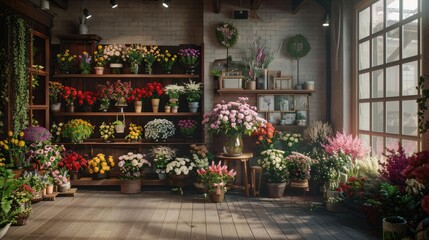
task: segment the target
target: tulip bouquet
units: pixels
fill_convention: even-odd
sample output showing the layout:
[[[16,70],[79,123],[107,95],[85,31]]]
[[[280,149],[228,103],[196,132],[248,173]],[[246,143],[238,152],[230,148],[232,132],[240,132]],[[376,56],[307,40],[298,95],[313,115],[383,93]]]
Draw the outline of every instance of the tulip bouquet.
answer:
[[[213,160],[210,166],[208,166],[207,170],[203,168],[197,170],[197,173],[200,177],[201,181],[204,185],[209,191],[219,189],[219,187],[226,191],[226,184],[232,181],[236,175],[236,171],[232,169],[228,171],[228,169],[227,165],[221,165],[221,161],[216,165]]]

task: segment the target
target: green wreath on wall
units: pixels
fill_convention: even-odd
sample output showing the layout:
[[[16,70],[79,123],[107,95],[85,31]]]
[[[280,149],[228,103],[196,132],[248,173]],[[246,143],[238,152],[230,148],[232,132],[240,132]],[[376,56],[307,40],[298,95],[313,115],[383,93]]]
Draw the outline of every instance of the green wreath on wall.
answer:
[[[216,28],[216,36],[218,43],[227,48],[234,46],[236,44],[238,37],[238,31],[236,27],[230,23],[225,22],[225,23],[218,24]]]
[[[290,38],[287,44],[287,52],[295,59],[299,59],[305,56],[310,52],[311,48],[310,44],[306,37],[300,34],[299,34],[295,36],[291,38]]]

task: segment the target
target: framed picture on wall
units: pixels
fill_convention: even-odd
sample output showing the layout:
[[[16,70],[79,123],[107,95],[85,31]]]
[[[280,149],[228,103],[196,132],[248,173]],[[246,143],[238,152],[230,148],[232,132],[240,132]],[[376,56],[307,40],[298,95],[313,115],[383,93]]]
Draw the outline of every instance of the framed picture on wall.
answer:
[[[293,96],[291,95],[275,95],[274,102],[274,110],[283,112],[292,111],[293,109]]]
[[[295,123],[296,117],[296,113],[283,113],[282,118],[282,123],[284,123],[284,125],[294,125]]]
[[[292,89],[293,87],[293,83],[292,76],[285,76],[281,77],[275,77],[274,80],[274,89]]]
[[[282,117],[281,118],[281,113],[279,112],[272,112],[268,113],[269,117],[268,118],[268,122],[272,123],[274,125],[279,125]]]
[[[265,112],[274,111],[274,96],[272,95],[258,95],[258,111],[263,112]]]
[[[295,101],[294,105],[296,110],[307,110],[308,108],[308,97],[306,96],[296,95],[295,97]]]
[[[268,70],[268,89],[275,89],[274,86],[274,79],[277,78],[281,77],[281,71],[279,70]]]

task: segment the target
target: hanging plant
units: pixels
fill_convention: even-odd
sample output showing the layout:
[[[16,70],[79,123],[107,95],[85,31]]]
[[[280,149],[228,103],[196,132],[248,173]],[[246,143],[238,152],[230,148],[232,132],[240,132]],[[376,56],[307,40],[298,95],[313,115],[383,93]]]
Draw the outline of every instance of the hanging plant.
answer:
[[[424,84],[425,80],[429,78],[429,76],[421,76],[419,79],[417,89],[421,95],[421,97],[417,99],[418,107],[418,125],[419,131],[421,134],[426,133],[429,127],[429,121],[425,120],[425,112],[427,109],[427,104],[426,106],[427,101],[429,98],[429,89],[424,89]]]
[[[235,45],[237,41],[238,37],[238,32],[237,28],[230,23],[225,22],[225,23],[218,24],[216,28],[216,36],[218,43],[227,48],[229,48]]]
[[[310,52],[311,48],[310,44],[305,36],[299,34],[289,39],[287,46],[287,52],[295,59],[299,59],[305,56]]]

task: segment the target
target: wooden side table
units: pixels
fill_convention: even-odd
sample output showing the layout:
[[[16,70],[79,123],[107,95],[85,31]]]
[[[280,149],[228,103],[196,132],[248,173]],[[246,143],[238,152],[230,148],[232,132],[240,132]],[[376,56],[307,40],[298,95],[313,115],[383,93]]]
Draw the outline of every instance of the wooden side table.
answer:
[[[228,166],[228,169],[230,169],[229,164],[229,162],[235,162],[235,169],[237,166],[237,162],[238,164],[241,162],[242,173],[243,181],[243,185],[245,186],[236,185],[232,185],[233,188],[239,188],[243,189],[244,187],[244,194],[247,198],[249,195],[249,189],[248,174],[247,169],[248,161],[253,157],[253,153],[244,153],[239,156],[228,156],[223,153],[217,154],[217,158],[224,164]]]

